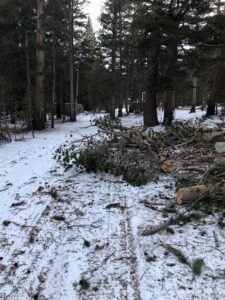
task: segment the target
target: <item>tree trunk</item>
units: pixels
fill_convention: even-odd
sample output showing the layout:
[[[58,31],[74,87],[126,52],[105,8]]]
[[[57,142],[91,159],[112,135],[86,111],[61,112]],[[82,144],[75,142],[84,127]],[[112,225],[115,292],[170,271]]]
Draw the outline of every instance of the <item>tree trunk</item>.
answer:
[[[4,84],[4,80],[3,78],[2,85],[2,111],[4,114],[4,119],[3,117],[5,127],[8,137],[11,143],[12,140],[10,131],[8,125],[7,118],[7,114],[5,104],[5,91]],[[1,121],[0,120],[0,125],[2,125]]]
[[[129,113],[129,103],[128,105],[129,91],[127,86],[127,91],[125,100],[125,104],[126,114],[128,117]]]
[[[209,79],[208,77],[207,79],[203,86],[202,97],[201,109],[203,112],[205,108],[205,104],[206,100],[205,102],[207,88]]]
[[[30,65],[29,48],[28,35],[26,30],[25,33],[25,40],[26,58],[26,64],[27,82],[27,92],[26,90],[27,96],[26,94],[27,100],[27,114],[26,119],[28,129],[31,129],[33,137],[34,137],[33,127],[32,112],[32,99],[31,84],[31,80]]]
[[[78,100],[79,92],[79,66],[80,68],[79,63],[78,61],[77,75],[76,82],[76,88],[75,103],[75,114],[77,115]]]
[[[123,99],[122,101],[123,97],[123,82],[122,67],[121,60],[120,62],[120,90],[118,104],[118,117],[122,117],[123,115]],[[121,49],[120,50],[121,52]]]
[[[123,106],[121,101],[120,100],[119,105],[118,117],[123,117]]]
[[[61,88],[61,84],[60,82],[58,89],[57,88],[58,97],[56,98],[57,102],[56,103],[56,117],[57,119],[61,119],[62,117],[62,110],[63,112],[62,105],[62,93]]]
[[[74,48],[73,44],[74,28],[74,19],[73,12],[74,4],[74,0],[69,0],[71,1],[70,4],[70,121],[72,122],[76,122],[75,104],[74,97]]]
[[[53,80],[52,93],[52,97],[51,114],[51,128],[54,128],[54,123],[55,107],[56,91],[56,48],[55,50],[56,44],[55,37],[55,33],[53,33],[53,46],[52,50],[53,58],[53,66],[52,64],[53,70]]]
[[[146,99],[144,106],[144,127],[150,127],[158,125],[157,108],[156,102],[157,96],[157,89],[158,69],[158,52],[156,48],[154,49],[149,49],[148,54],[148,81]]]
[[[123,115],[123,80],[122,59],[122,52],[123,54],[122,47],[123,43],[122,39],[123,31],[123,25],[121,12],[120,11],[119,18],[119,40],[120,44],[119,49],[119,59],[120,57],[119,64],[119,68],[120,86],[120,90],[118,102],[118,117],[122,117]]]
[[[216,114],[216,100],[218,92],[218,85],[221,73],[222,62],[222,58],[224,54],[225,49],[224,45],[223,47],[215,49],[213,57],[214,61],[214,63],[212,73],[212,79],[211,84],[210,95],[208,101],[208,105],[207,110],[206,117],[211,116]],[[217,13],[219,16],[220,12],[220,7],[218,4],[218,11]],[[223,16],[225,16],[225,5],[224,7]],[[225,35],[225,31],[223,28],[223,35]]]
[[[192,105],[190,113],[195,113],[196,111],[196,104],[197,88],[197,79],[194,75],[194,77],[192,77],[192,85],[193,83],[192,90]]]
[[[177,47],[176,43],[172,43],[167,46],[168,57],[167,55],[168,63],[166,73],[166,79],[168,83],[168,86],[166,92],[165,106],[164,113],[164,118],[163,123],[166,127],[167,126],[171,125],[174,117],[174,108],[175,88],[175,71],[177,60]]]
[[[113,3],[113,20],[112,29],[113,39],[112,43],[111,62],[112,81],[111,95],[110,112],[110,117],[111,119],[115,119],[115,115],[116,97],[115,93],[116,87],[116,48],[117,48],[116,44],[117,34],[117,30],[116,26],[118,21],[118,17],[116,7],[116,3]]]
[[[113,121],[114,120],[116,116],[115,115],[115,97],[113,93],[111,96],[110,111],[110,117]]]
[[[210,95],[208,100],[208,104],[206,116],[210,116],[215,115],[216,111],[216,100],[218,92],[218,86],[221,69],[221,58],[223,53],[222,49],[216,49],[214,54],[214,58],[215,62],[213,66],[212,74],[212,78],[210,91]]]
[[[119,118],[123,117],[123,99],[122,101],[123,97],[123,81],[122,70],[121,61],[120,63],[120,90],[118,104],[118,116]]]
[[[57,97],[57,106],[56,111],[57,119],[61,119],[63,114],[64,117],[65,113],[64,105],[63,94],[63,81],[62,76],[60,79],[58,93],[59,97]]]
[[[45,123],[44,100],[44,66],[45,62],[44,41],[44,31],[42,25],[42,20],[44,12],[44,0],[37,0],[37,19],[36,42],[36,69],[35,90],[34,113],[33,121],[34,129],[39,130],[43,130],[45,127]]]
[[[175,90],[167,90],[166,95],[165,101],[164,116],[163,124],[166,126],[167,126],[171,125],[174,118],[174,104],[175,94]]]

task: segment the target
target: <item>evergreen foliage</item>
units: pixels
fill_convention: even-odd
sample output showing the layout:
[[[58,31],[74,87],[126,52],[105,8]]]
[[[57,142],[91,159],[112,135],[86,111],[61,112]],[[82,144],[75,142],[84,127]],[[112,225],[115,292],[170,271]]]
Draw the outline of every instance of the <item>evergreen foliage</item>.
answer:
[[[203,106],[209,102],[207,116],[216,113],[216,104],[224,104],[223,76],[224,70],[224,62],[225,16],[217,0],[147,1],[105,0],[100,19],[100,29],[98,33],[94,32],[90,18],[84,14],[84,5],[87,1],[79,0],[68,0],[56,1],[50,0],[44,2],[44,12],[41,21],[44,32],[44,43],[45,65],[43,70],[44,90],[44,114],[51,112],[54,126],[54,115],[60,118],[64,115],[70,115],[71,87],[74,87],[73,95],[76,102],[83,104],[85,110],[97,111],[103,109],[110,113],[111,118],[115,118],[115,110],[118,109],[118,116],[122,116],[122,108],[126,107],[126,112],[144,113],[144,126],[154,126],[158,124],[157,107],[164,106],[164,125],[170,125],[173,118],[174,107],[181,105],[192,105],[192,112],[197,104]],[[37,0],[0,1],[0,3],[0,81],[1,99],[4,103],[6,113],[10,115],[12,123],[18,118],[24,119],[30,129],[32,125],[32,120],[37,114],[35,103],[36,96],[35,77],[37,78],[35,50],[37,46],[35,39],[37,17],[36,12]],[[73,33],[71,33],[70,11],[73,6]],[[71,39],[73,44],[72,63],[72,69],[70,68],[71,56]],[[74,76],[71,83],[71,71]]]

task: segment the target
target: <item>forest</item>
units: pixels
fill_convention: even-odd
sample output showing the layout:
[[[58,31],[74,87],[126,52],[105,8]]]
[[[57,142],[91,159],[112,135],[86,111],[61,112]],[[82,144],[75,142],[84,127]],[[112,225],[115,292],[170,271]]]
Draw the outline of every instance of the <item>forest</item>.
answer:
[[[225,75],[225,2],[217,0],[0,0],[0,246],[0,299],[7,300],[160,300],[225,299],[224,281],[225,275]],[[91,9],[102,2],[96,26]]]
[[[1,112],[1,119],[9,115],[13,124],[16,119],[23,119],[27,126],[39,130],[45,129],[46,114],[52,115],[52,128],[55,115],[58,119],[69,115],[71,122],[76,121],[76,115],[81,110],[97,112],[103,110],[110,113],[111,119],[115,118],[115,109],[118,109],[118,117],[122,116],[122,108],[125,107],[127,115],[131,112],[144,113],[144,125],[148,127],[158,125],[157,107],[162,107],[164,111],[163,124],[168,125],[172,124],[174,108],[191,104],[191,112],[195,111],[195,105],[201,105],[203,109],[207,106],[206,116],[216,115],[218,105],[223,106],[224,102],[223,86],[224,18],[223,4],[219,1],[139,1],[117,0],[105,2],[100,17],[100,28],[96,34],[93,29],[90,17],[86,16],[84,12],[85,1],[75,0],[48,1],[0,0],[0,22],[1,60],[0,64]]]

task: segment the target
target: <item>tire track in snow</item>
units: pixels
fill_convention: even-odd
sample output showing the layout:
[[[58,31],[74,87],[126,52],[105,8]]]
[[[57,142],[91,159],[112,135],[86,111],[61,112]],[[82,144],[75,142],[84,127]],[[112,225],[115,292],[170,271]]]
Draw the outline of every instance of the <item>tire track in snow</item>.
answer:
[[[88,290],[84,291],[80,290],[80,299],[85,300],[89,299],[104,300],[108,298],[122,300],[141,300],[141,295],[140,295],[138,274],[134,240],[130,223],[130,217],[129,210],[126,199],[123,195],[122,190],[121,183],[111,182],[107,183],[103,183],[103,188],[108,190],[107,197],[103,203],[98,203],[107,207],[107,205],[116,204],[123,209],[117,208],[111,209],[106,213],[102,213],[101,217],[103,217],[104,225],[96,235],[101,236],[103,240],[107,241],[107,246],[103,247],[100,251],[91,251],[88,256],[89,265],[89,269],[83,272],[82,277],[90,282],[91,285],[99,289],[94,293]]]
[[[68,173],[61,177],[63,184],[62,192],[68,192],[68,202],[58,203],[48,199],[44,205],[43,198],[28,193],[21,195],[21,200],[28,199],[27,204],[16,214],[8,208],[7,217],[14,219],[19,223],[31,225],[39,230],[35,233],[35,242],[31,244],[27,243],[33,229],[28,227],[16,231],[11,238],[17,243],[8,245],[3,250],[8,262],[8,267],[2,274],[3,284],[1,289],[10,300],[28,300],[39,293],[40,299],[69,300],[73,299],[88,300],[104,300],[108,298],[116,300],[139,300],[140,296],[138,278],[135,258],[135,249],[130,222],[129,208],[123,195],[121,184],[115,181],[115,177],[105,175],[102,181],[100,175],[88,174],[82,174],[77,177],[74,173],[65,185],[65,181],[69,177]],[[58,214],[64,213],[72,229],[68,229],[65,223],[56,225],[51,224],[49,211]],[[91,284],[89,291],[80,290],[79,283],[82,276],[87,277]],[[125,209],[116,208],[106,209],[107,204],[120,203]],[[46,170],[55,165],[51,163],[45,167],[41,182],[47,181]],[[19,185],[26,184],[35,173],[21,179]],[[75,214],[76,209],[84,211],[85,216],[78,218]],[[51,181],[50,177],[50,185],[57,187],[58,178]],[[90,241],[91,247],[84,247],[84,240]],[[13,255],[20,249],[25,253],[15,256]],[[12,271],[11,266],[16,262],[19,266]],[[10,194],[17,190],[18,182]],[[42,154],[49,149],[43,149]],[[26,220],[22,218],[26,216]]]
[[[134,292],[134,299],[137,300],[141,300],[141,296],[140,289],[138,272],[137,259],[136,255],[134,239],[131,226],[131,221],[129,212],[129,208],[128,208],[124,210],[124,219],[121,223],[122,229],[122,233],[121,240],[124,245],[122,246],[127,254],[128,257],[130,257],[130,270],[131,268],[130,275],[130,281],[132,285]],[[127,203],[125,200],[125,207],[127,207]]]

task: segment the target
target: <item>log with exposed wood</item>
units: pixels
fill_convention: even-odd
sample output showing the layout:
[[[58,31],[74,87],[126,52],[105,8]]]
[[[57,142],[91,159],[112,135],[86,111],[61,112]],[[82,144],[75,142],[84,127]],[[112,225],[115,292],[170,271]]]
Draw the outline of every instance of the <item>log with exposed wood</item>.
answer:
[[[195,185],[197,186],[193,186],[182,188],[179,189],[176,194],[176,203],[180,205],[182,204],[186,204],[191,203],[200,199],[208,193],[213,189],[206,185]]]
[[[176,194],[176,203],[180,205],[183,204],[193,203],[194,202],[203,200],[206,196],[210,196],[214,195],[215,199],[219,199],[224,200],[225,198],[225,181],[223,180],[214,185],[215,186],[209,185],[200,185],[187,187],[179,189],[177,193]]]

